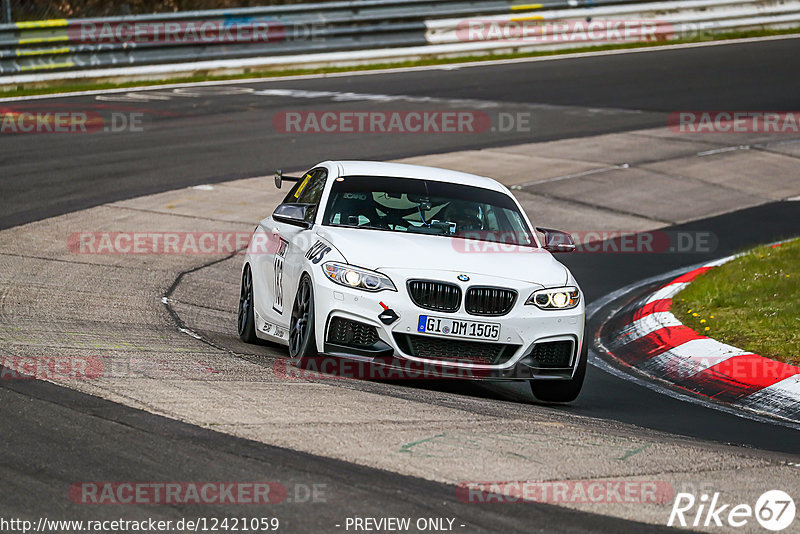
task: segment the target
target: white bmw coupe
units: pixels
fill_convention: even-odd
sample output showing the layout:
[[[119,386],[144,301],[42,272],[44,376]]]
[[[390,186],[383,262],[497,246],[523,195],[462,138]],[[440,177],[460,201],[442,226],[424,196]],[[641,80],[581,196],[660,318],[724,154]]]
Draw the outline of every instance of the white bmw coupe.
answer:
[[[299,365],[318,357],[354,360],[397,369],[425,366],[456,373],[449,376],[498,380],[527,380],[536,399],[548,402],[570,402],[578,396],[585,377],[588,347],[584,337],[585,309],[582,291],[568,269],[550,253],[572,251],[576,247],[568,233],[536,227],[545,238],[542,242],[516,199],[505,186],[490,178],[429,167],[362,161],[324,161],[296,179],[276,173],[276,186],[290,180],[294,185],[272,215],[259,222],[244,259],[238,315],[238,335],[249,344],[266,340],[288,345],[291,362]]]

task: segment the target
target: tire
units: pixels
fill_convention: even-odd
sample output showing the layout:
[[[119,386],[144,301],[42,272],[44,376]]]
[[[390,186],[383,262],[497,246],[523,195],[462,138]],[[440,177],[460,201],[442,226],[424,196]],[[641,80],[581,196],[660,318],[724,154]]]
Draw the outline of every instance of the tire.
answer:
[[[308,359],[317,356],[317,352],[314,322],[315,318],[314,307],[314,293],[310,277],[305,273],[301,279],[292,309],[289,328],[289,356],[292,363],[299,367]]]
[[[260,340],[257,337],[255,331],[252,278],[252,273],[249,263],[243,270],[240,292],[240,299],[238,308],[237,325],[238,334],[241,340],[250,344],[258,344]]]
[[[585,336],[577,368],[572,379],[568,380],[530,380],[529,382],[532,394],[537,400],[545,402],[562,403],[574,401],[578,396],[582,388],[586,373],[588,354],[588,344]]]

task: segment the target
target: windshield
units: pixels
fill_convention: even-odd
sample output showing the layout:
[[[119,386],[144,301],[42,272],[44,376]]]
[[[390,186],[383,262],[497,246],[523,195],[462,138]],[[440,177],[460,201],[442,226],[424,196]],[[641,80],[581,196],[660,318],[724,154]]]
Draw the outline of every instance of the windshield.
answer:
[[[334,181],[323,220],[324,225],[464,238],[526,246],[536,246],[536,242],[516,204],[511,197],[503,193],[482,188],[449,183],[416,179],[389,177],[351,176],[338,178]]]

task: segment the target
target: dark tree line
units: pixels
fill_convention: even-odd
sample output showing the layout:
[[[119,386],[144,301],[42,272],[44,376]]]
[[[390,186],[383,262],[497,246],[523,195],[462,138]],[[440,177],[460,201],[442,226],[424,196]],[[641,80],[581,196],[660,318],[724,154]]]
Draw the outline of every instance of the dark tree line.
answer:
[[[316,2],[325,0],[125,0],[121,1],[105,0],[11,0],[12,20],[19,21],[40,20],[58,18],[87,18],[154,13],[163,13],[180,11],[213,9],[299,3]]]

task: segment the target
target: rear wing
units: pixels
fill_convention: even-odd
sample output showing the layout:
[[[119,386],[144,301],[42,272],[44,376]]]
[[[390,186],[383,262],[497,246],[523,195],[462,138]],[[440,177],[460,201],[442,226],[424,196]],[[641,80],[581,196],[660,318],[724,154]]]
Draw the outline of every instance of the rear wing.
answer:
[[[300,177],[284,176],[281,169],[277,169],[275,173],[274,179],[276,187],[280,189],[283,181],[298,182],[303,179]]]

